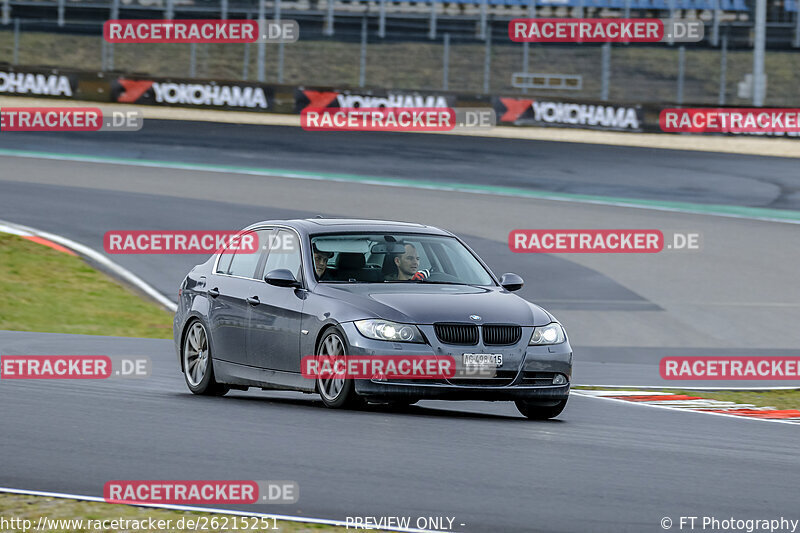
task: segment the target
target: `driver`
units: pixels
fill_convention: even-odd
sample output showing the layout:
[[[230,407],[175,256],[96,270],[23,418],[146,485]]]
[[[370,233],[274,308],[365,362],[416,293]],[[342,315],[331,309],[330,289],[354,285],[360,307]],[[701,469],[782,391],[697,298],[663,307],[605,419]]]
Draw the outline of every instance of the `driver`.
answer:
[[[396,255],[393,260],[397,272],[388,274],[385,279],[389,281],[409,281],[407,280],[420,281],[425,280],[429,275],[428,270],[419,270],[419,257],[415,247],[411,244],[406,244],[404,253]]]

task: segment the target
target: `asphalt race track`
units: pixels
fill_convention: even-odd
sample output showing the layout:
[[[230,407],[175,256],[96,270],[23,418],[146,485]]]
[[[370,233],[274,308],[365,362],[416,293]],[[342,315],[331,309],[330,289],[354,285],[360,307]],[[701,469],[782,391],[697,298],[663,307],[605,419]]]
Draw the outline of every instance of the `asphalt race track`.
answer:
[[[250,510],[324,518],[355,516],[454,516],[456,531],[661,531],[661,517],[702,516],[753,518],[796,518],[797,429],[790,425],[727,418],[575,397],[557,421],[526,422],[511,404],[425,402],[398,413],[379,406],[358,413],[325,410],[315,395],[240,391],[215,399],[193,397],[184,385],[171,341],[10,332],[0,332],[0,353],[146,355],[154,361],[152,378],[95,382],[0,382],[0,486],[101,496],[103,484],[110,479],[291,479],[300,483],[300,502],[289,506],[251,506]],[[797,353],[800,292],[795,266],[800,258],[796,225],[707,215],[327,180],[313,180],[145,166],[0,155],[0,219],[54,232],[100,250],[105,231],[129,229],[232,229],[259,220],[317,215],[412,220],[445,227],[464,237],[498,273],[514,270],[527,281],[521,295],[547,307],[567,326],[575,351],[575,383],[658,385],[658,360],[665,355],[785,355]],[[297,129],[163,122],[136,135],[7,134],[0,137],[0,148],[104,157],[219,164],[481,184],[648,199],[797,209],[800,163],[791,159],[570,144],[415,135],[307,134]],[[508,232],[518,228],[647,228],[702,234],[702,250],[652,254],[514,254],[507,249]],[[112,258],[172,298],[185,271],[203,259],[192,255],[117,255]]]
[[[284,393],[231,392],[228,398],[196,398],[186,390],[169,341],[19,333],[2,334],[3,352],[130,355],[148,354],[154,362],[153,379],[53,383],[20,381],[0,386],[4,429],[0,445],[3,456],[3,485],[101,496],[104,483],[112,479],[291,479],[299,482],[300,499],[297,505],[247,506],[248,510],[328,518],[355,516],[454,516],[457,531],[624,531],[637,532],[658,531],[662,516],[705,516],[777,517],[796,510],[797,428],[789,425],[662,410],[582,397],[571,398],[566,411],[556,421],[537,423],[521,418],[511,404],[425,402],[398,413],[377,406],[365,412],[329,411],[316,396]]]
[[[122,157],[335,173],[466,183],[487,183],[549,191],[660,200],[668,200],[795,209],[800,208],[799,161],[794,159],[612,146],[442,135],[429,135],[398,133],[307,132],[295,127],[240,125],[200,122],[148,120],[141,132],[117,132],[113,134],[75,133],[17,133],[0,139],[1,148],[94,155],[101,154]]]

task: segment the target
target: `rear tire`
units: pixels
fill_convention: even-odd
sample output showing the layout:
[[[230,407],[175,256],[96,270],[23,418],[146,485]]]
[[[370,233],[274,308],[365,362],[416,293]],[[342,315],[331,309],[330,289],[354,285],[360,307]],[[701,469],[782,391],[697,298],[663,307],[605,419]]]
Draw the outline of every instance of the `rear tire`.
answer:
[[[520,413],[529,419],[534,420],[545,420],[553,418],[559,415],[563,410],[567,403],[567,398],[552,405],[542,404],[542,402],[528,401],[521,400],[515,401],[515,404]]]
[[[199,395],[218,396],[224,396],[229,390],[229,386],[216,382],[213,370],[213,364],[207,330],[201,321],[195,320],[189,325],[184,337],[182,351],[184,376],[188,387],[192,393]]]
[[[340,409],[359,407],[365,403],[356,393],[353,380],[348,378],[337,378],[325,379],[318,377],[316,387],[324,405],[329,408]],[[331,327],[322,336],[316,350],[317,356],[325,356],[331,359],[331,363],[347,354],[348,349],[343,331],[336,327]]]

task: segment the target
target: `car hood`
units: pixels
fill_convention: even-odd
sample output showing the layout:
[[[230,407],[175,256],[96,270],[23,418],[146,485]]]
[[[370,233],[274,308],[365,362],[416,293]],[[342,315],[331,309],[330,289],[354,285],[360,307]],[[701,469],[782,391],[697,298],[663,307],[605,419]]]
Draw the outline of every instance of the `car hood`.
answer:
[[[541,308],[513,294],[498,288],[489,288],[461,285],[392,283],[388,284],[322,284],[322,289],[327,295],[348,303],[360,310],[363,318],[379,318],[406,323],[427,324],[442,322],[506,323],[526,326],[539,326],[552,322],[552,317]],[[471,315],[480,316],[479,320],[470,319]]]

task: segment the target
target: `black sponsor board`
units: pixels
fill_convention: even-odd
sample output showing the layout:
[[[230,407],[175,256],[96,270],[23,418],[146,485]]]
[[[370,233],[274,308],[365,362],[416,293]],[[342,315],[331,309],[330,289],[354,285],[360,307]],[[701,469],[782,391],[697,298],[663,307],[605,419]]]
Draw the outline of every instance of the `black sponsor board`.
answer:
[[[569,101],[544,97],[499,96],[492,98],[492,104],[497,114],[499,125],[572,127],[576,128],[640,132],[649,129],[645,123],[645,114],[642,105],[615,104],[608,102],[589,102]],[[654,126],[658,127],[657,118]]]
[[[275,111],[275,87],[263,84],[231,81],[149,78],[117,76],[110,82],[110,94],[112,102],[178,107],[229,109],[255,111]]]
[[[457,94],[433,91],[423,91],[347,89],[339,89],[327,87],[306,87],[300,86],[295,89],[295,103],[294,112],[299,113],[307,107],[328,108],[326,107],[341,108],[439,108],[456,107],[458,99]]]
[[[75,99],[82,96],[79,91],[79,78],[85,73],[53,68],[20,67],[0,63],[0,96],[46,97]]]

